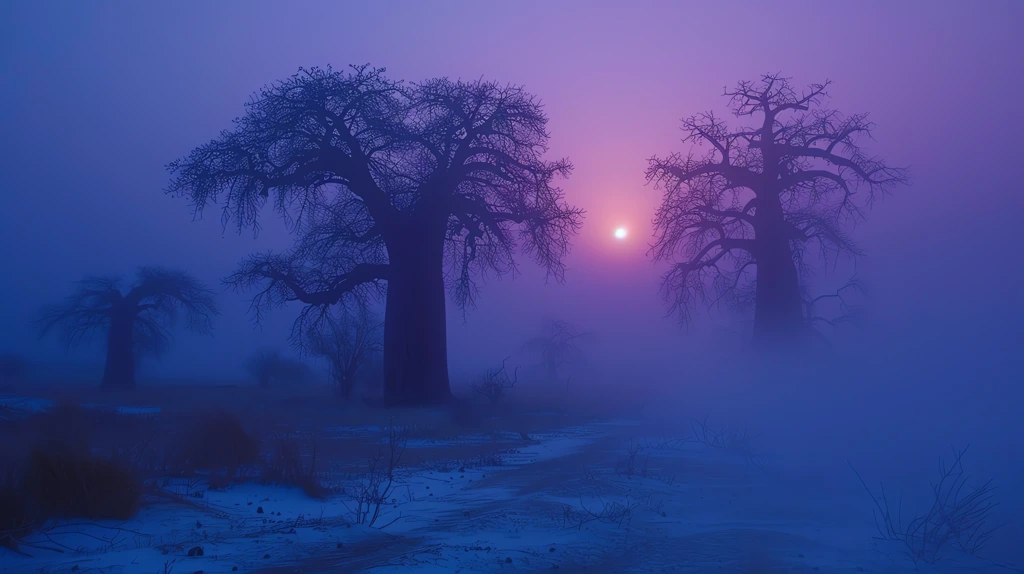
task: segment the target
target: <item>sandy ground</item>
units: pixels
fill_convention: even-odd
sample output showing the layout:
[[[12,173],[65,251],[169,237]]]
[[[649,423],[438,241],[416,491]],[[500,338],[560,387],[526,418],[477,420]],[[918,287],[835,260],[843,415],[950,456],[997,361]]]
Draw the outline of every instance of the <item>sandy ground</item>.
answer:
[[[910,572],[998,572],[1021,571],[985,561],[951,556],[935,565],[915,564],[903,554],[900,544],[875,540],[869,500],[862,490],[835,492],[814,479],[786,473],[772,467],[770,444],[755,454],[712,447],[629,420],[598,417],[584,422],[545,412],[531,420],[530,431],[478,431],[421,433],[410,437],[389,498],[372,526],[355,520],[353,494],[366,481],[353,445],[386,449],[385,426],[364,424],[326,425],[314,418],[304,425],[319,432],[322,450],[331,462],[318,474],[323,482],[340,490],[321,501],[310,498],[299,489],[246,483],[210,491],[202,481],[166,480],[161,486],[174,497],[149,503],[134,519],[120,523],[65,523],[27,540],[24,556],[0,550],[2,572],[209,573],[232,572],[491,572],[495,571],[624,572]],[[160,416],[161,410],[134,404],[124,415]]]

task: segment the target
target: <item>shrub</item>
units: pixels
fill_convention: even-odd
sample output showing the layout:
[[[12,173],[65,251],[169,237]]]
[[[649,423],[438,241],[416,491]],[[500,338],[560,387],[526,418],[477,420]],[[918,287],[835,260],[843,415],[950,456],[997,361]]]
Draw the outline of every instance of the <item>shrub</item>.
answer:
[[[266,484],[274,484],[299,487],[311,498],[320,499],[327,495],[327,489],[320,484],[315,475],[316,453],[315,443],[312,452],[312,458],[308,472],[302,461],[301,451],[298,441],[294,439],[281,439],[266,465],[260,480]]]
[[[36,509],[40,516],[50,518],[129,519],[138,512],[142,493],[142,484],[135,472],[127,464],[115,457],[101,457],[85,452],[56,447],[33,449],[25,469],[20,491]]]
[[[930,505],[925,512],[917,514],[906,513],[909,520],[905,522],[902,498],[893,506],[883,485],[876,496],[857,471],[850,465],[862,485],[874,502],[873,513],[880,539],[900,542],[904,545],[906,553],[916,565],[920,560],[931,564],[941,559],[947,551],[954,550],[972,556],[979,556],[994,532],[1003,525],[992,525],[991,518],[995,507],[993,479],[976,486],[970,480],[962,466],[966,449],[953,451],[952,464],[941,462],[938,480],[931,484]]]
[[[213,411],[200,415],[185,431],[180,443],[177,446],[174,464],[180,472],[209,471],[212,475],[221,471],[225,471],[225,478],[229,481],[235,477],[241,467],[254,464],[259,461],[260,449],[259,439],[246,431],[238,417],[223,411]]]

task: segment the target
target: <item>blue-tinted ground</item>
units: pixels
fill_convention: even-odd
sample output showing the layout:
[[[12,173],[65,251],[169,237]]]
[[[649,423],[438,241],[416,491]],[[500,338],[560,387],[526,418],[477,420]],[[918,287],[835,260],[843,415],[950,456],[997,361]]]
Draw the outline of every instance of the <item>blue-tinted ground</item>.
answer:
[[[64,522],[27,538],[20,554],[0,550],[4,572],[391,572],[470,572],[554,570],[562,572],[909,572],[1013,572],[1013,525],[994,536],[986,560],[968,557],[948,546],[935,564],[911,561],[903,543],[876,540],[871,499],[848,466],[841,470],[832,460],[788,462],[784,449],[741,427],[682,414],[674,421],[654,422],[642,412],[560,412],[511,405],[454,426],[449,411],[390,412],[345,410],[320,413],[274,399],[274,421],[261,426],[264,435],[292,436],[301,442],[305,458],[317,446],[317,480],[332,492],[318,501],[297,488],[265,485],[251,478],[223,489],[209,489],[204,476],[154,480],[162,495],[150,494],[138,516],[126,522]],[[379,450],[389,457],[388,424],[404,425],[404,454],[394,470],[394,484],[374,485],[362,455]],[[143,408],[137,395],[132,407],[122,408],[115,416],[156,426],[180,415],[180,402]],[[359,500],[370,487],[383,494],[379,516],[360,519]],[[46,408],[47,401],[27,401],[7,395],[8,417]],[[269,418],[264,405],[244,403],[253,420]],[[928,498],[908,496],[906,512]],[[115,405],[85,402],[84,409],[101,409]],[[354,424],[328,424],[329,417],[343,418]],[[927,482],[920,482],[917,494],[926,493]],[[150,403],[168,402],[152,395]]]

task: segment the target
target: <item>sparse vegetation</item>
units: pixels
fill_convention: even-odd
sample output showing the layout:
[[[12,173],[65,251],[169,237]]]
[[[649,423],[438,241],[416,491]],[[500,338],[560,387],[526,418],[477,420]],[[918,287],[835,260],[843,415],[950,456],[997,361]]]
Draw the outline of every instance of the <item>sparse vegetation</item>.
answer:
[[[270,457],[260,478],[264,484],[274,484],[299,487],[311,498],[320,499],[327,497],[328,491],[317,478],[316,472],[317,454],[315,441],[312,445],[311,459],[307,470],[303,460],[299,441],[294,438],[282,438],[277,441],[276,447]]]
[[[367,458],[367,471],[352,492],[352,501],[355,507],[351,509],[354,523],[374,527],[381,515],[382,508],[392,499],[396,489],[396,477],[407,442],[407,430],[392,421],[387,428],[386,449],[378,448],[377,453]],[[391,523],[381,525],[382,529]]]
[[[964,449],[953,451],[951,464],[941,460],[938,480],[931,484],[930,505],[925,512],[913,515],[904,523],[902,496],[893,504],[883,484],[876,495],[851,464],[851,468],[874,503],[872,511],[880,539],[903,543],[906,554],[915,562],[935,563],[949,551],[956,551],[972,556],[979,556],[994,533],[1002,524],[992,525],[992,512],[995,507],[993,478],[975,486],[971,484],[963,466]]]
[[[174,451],[173,469],[180,474],[191,474],[197,471],[209,472],[211,487],[225,486],[238,476],[239,470],[258,463],[260,452],[260,439],[245,429],[239,417],[224,411],[211,411],[200,414],[189,424],[181,435],[180,441],[171,447]]]
[[[637,476],[645,478],[648,476],[648,465],[650,458],[649,454],[642,458],[643,447],[638,443],[631,441],[624,458],[619,464],[616,471],[628,477]]]
[[[621,502],[613,501],[608,503],[599,497],[596,504],[587,505],[581,497],[578,508],[571,505],[563,505],[563,525],[568,528],[575,528],[580,531],[587,524],[591,522],[597,522],[615,525],[621,527],[630,523],[634,515],[634,511],[640,507],[640,502],[627,497]]]
[[[500,368],[489,369],[472,384],[473,391],[484,397],[493,405],[501,403],[508,390],[512,389],[518,380],[518,366],[515,370],[511,379],[506,370],[506,362],[511,357],[505,357]]]

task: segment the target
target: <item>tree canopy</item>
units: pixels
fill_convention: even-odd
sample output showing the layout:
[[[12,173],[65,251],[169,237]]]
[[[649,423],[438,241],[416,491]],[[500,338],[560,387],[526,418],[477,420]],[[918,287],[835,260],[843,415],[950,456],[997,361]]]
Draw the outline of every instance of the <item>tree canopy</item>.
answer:
[[[208,334],[212,328],[212,317],[218,313],[211,291],[187,272],[156,267],[142,267],[138,271],[134,282],[125,290],[122,277],[90,277],[76,283],[76,288],[63,304],[47,309],[39,320],[42,335],[57,329],[68,347],[78,345],[101,333],[106,338],[107,356],[104,384],[117,385],[134,385],[135,356],[144,353],[159,354],[167,348],[171,339],[171,330],[179,315],[184,315],[187,329]]]
[[[286,252],[254,254],[227,281],[237,288],[256,290],[253,307],[258,317],[269,308],[295,300],[306,305],[292,334],[300,338],[338,302],[358,302],[386,291],[385,362],[396,369],[400,353],[447,383],[447,371],[440,372],[444,347],[417,351],[408,347],[411,339],[444,338],[444,289],[462,309],[472,305],[482,279],[516,271],[516,251],[529,255],[551,275],[561,280],[571,238],[582,225],[583,210],[567,205],[555,180],[571,173],[568,160],[547,160],[547,119],[538,100],[520,87],[483,80],[465,81],[438,78],[412,84],[387,79],[382,68],[356,66],[345,72],[326,68],[303,69],[286,80],[265,87],[253,96],[233,128],[168,166],[173,178],[168,191],[189,197],[198,214],[210,203],[221,203],[223,223],[259,230],[258,213],[269,202],[297,235],[296,245]]]
[[[841,255],[858,257],[863,253],[848,231],[882,194],[907,181],[906,172],[866,153],[861,143],[870,138],[873,125],[865,114],[846,115],[824,106],[830,82],[811,85],[799,93],[785,77],[764,74],[759,81],[744,81],[725,91],[733,115],[743,123],[735,127],[710,111],[683,119],[684,143],[692,145],[689,153],[650,158],[646,178],[665,193],[655,218],[656,241],[651,250],[655,259],[673,263],[663,280],[663,289],[673,311],[686,321],[697,304],[715,304],[726,299],[738,304],[754,302],[769,321],[788,321],[776,315],[798,313],[802,305],[800,290],[811,274],[810,256],[814,251],[827,261]]]

